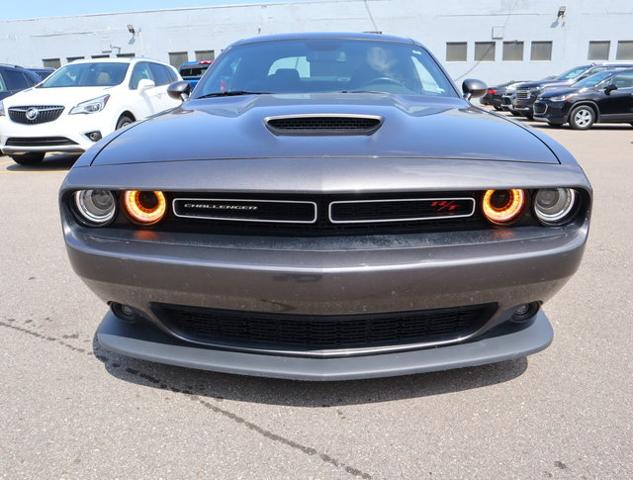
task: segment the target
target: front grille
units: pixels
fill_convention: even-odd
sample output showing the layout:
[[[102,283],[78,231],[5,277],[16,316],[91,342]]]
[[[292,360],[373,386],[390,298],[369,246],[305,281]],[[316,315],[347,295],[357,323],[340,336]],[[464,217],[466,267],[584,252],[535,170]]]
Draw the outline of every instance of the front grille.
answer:
[[[516,98],[519,99],[523,100],[527,99],[531,97],[531,91],[528,89],[517,89],[516,92]]]
[[[491,304],[399,313],[322,316],[265,313],[210,309],[173,305],[155,304],[155,311],[166,327],[180,337],[194,342],[227,347],[282,351],[303,354],[344,349],[361,349],[455,341],[468,337],[482,327],[495,311],[497,305]]]
[[[9,137],[6,142],[6,146],[24,146],[22,147],[54,146],[77,145],[77,143],[65,137]]]
[[[540,102],[535,102],[533,109],[535,114],[543,114],[546,112],[547,108],[547,104]]]
[[[311,115],[301,115],[297,116],[272,117],[266,120],[267,125],[272,132],[277,135],[369,135],[373,133],[381,126],[382,118],[371,116]]]
[[[40,124],[54,121],[60,116],[64,109],[64,106],[21,106],[9,108],[9,116],[12,121],[23,124]]]

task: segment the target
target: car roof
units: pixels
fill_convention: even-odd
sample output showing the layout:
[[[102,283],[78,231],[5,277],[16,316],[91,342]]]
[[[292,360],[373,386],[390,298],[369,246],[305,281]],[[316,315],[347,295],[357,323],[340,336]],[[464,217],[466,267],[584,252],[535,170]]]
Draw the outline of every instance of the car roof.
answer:
[[[0,63],[0,67],[3,68],[11,68],[15,69],[26,70],[26,68],[21,66],[12,64],[8,64]]]
[[[75,60],[69,63],[75,64],[90,63],[127,63],[132,64],[137,63],[143,61],[149,61],[165,65],[169,65],[163,62],[149,58],[139,57],[132,57],[134,58],[126,57],[117,57],[115,58],[109,57],[107,58],[85,59],[81,59]]]
[[[419,44],[410,38],[389,35],[385,35],[378,33],[331,32],[309,32],[307,33],[291,33],[268,35],[263,35],[239,40],[231,45],[232,46],[269,42],[295,40],[354,40],[375,41],[392,43]]]

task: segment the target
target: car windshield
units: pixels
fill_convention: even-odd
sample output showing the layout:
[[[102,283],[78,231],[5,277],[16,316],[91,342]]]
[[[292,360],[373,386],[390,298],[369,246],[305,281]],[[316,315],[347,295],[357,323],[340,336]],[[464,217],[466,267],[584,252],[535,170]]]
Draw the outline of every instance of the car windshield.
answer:
[[[593,87],[597,85],[605,79],[611,76],[614,73],[610,71],[603,71],[594,74],[578,82],[574,83],[574,87],[584,88],[588,88]]]
[[[583,73],[587,68],[586,66],[582,66],[580,67],[576,67],[569,70],[559,75],[557,79],[560,80],[568,80],[573,79],[577,77]]]
[[[441,96],[458,96],[450,81],[426,50],[416,45],[393,43],[381,41],[317,39],[313,40],[291,40],[264,42],[239,45],[228,50],[213,64],[194,92],[194,98],[233,92],[274,93],[303,93],[368,91],[412,95]]]
[[[110,86],[121,84],[125,78],[129,65],[128,63],[108,62],[96,62],[94,63],[85,63],[69,64],[57,70],[41,83],[38,88],[71,87]]]

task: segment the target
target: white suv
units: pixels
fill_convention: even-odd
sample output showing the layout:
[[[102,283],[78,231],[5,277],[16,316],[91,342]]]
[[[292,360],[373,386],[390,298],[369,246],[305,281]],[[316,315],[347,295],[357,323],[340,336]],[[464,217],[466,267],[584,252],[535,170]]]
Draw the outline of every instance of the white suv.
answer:
[[[133,122],[178,106],[180,101],[170,98],[167,93],[168,84],[182,79],[176,69],[166,64],[146,59],[114,59],[105,59],[76,61],[60,68],[39,84],[0,101],[0,149],[19,164],[32,165],[42,161],[46,152],[83,152],[96,142],[112,132]]]

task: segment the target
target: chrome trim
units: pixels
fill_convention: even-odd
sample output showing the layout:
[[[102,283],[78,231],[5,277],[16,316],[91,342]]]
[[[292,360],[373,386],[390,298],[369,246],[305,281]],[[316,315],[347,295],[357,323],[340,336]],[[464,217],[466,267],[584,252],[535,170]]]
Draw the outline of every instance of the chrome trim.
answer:
[[[418,198],[396,199],[363,200],[341,201],[335,201],[330,203],[328,207],[328,218],[331,223],[336,224],[380,223],[432,220],[450,218],[465,218],[470,217],[475,214],[476,202],[474,198],[470,197],[447,197],[445,198]],[[395,202],[412,201],[443,201],[446,200],[470,200],[472,203],[472,209],[469,214],[426,217],[405,218],[387,219],[353,220],[337,221],[332,218],[332,206],[338,204],[361,203]]]
[[[195,198],[179,197],[172,200],[172,210],[175,216],[182,218],[188,218],[208,220],[240,221],[243,222],[266,223],[278,223],[301,224],[312,224],[316,223],[318,216],[316,202],[306,201],[274,200],[246,199],[208,198]],[[243,203],[248,202],[273,203],[300,204],[309,204],[313,206],[314,210],[314,218],[310,221],[280,220],[249,219],[225,217],[206,216],[184,215],[176,213],[175,202],[177,201],[206,201],[237,202]]]

